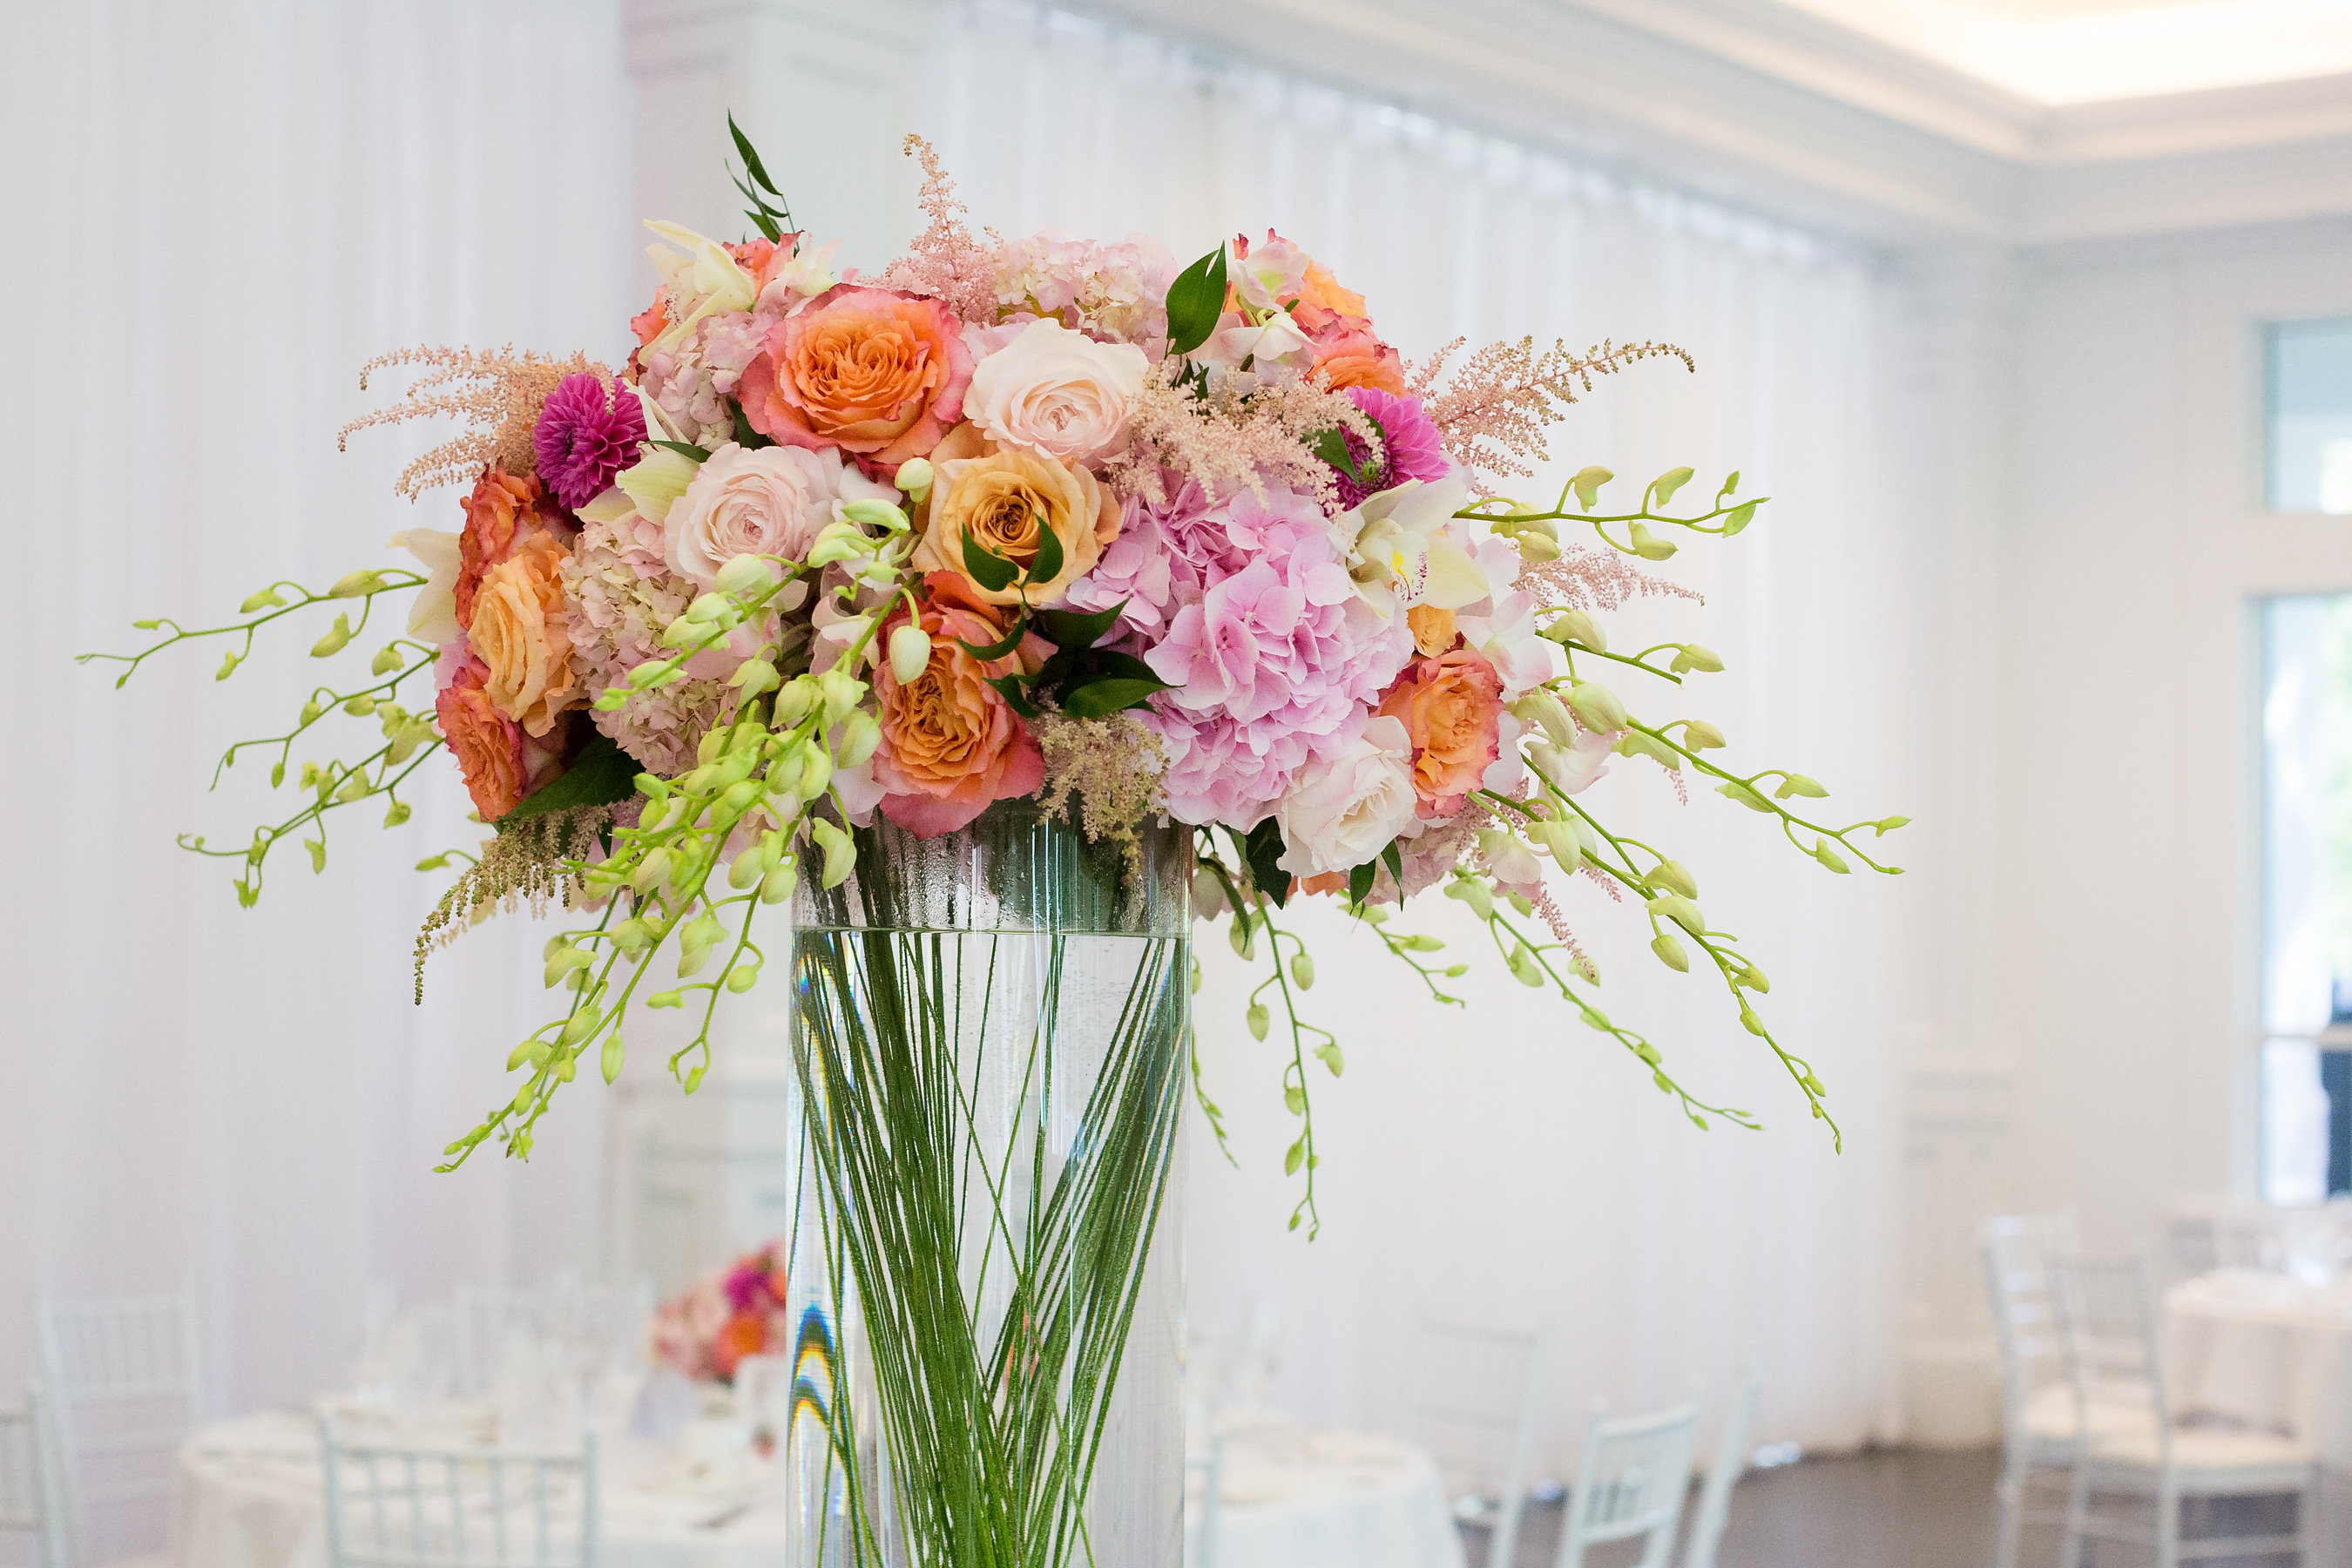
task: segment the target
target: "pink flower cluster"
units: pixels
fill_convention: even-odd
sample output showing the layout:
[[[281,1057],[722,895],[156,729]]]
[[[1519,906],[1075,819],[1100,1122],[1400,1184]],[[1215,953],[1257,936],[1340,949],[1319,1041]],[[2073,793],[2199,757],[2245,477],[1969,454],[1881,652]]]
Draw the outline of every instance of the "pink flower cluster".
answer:
[[[781,1352],[793,1344],[794,1332],[782,1247],[772,1243],[705,1276],[681,1295],[658,1306],[652,1325],[652,1347],[656,1359],[696,1381],[730,1384],[744,1356]]]

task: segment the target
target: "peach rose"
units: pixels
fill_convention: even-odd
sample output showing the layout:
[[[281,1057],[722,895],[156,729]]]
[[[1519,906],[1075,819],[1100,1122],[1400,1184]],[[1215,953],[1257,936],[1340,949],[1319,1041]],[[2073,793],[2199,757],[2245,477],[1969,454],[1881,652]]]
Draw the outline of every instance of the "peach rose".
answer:
[[[1025,569],[1034,561],[1043,532],[1052,531],[1063,549],[1062,566],[1053,578],[1026,588],[1027,603],[1038,607],[1059,603],[1072,583],[1090,571],[1121,527],[1121,510],[1116,495],[1090,471],[1029,449],[996,450],[971,425],[952,431],[931,456],[937,478],[922,509],[923,531],[911,560],[919,571],[964,574],[963,542],[968,537]],[[981,603],[1007,606],[1023,601],[1020,584],[995,591],[967,581],[969,594]]]
[[[1345,315],[1369,320],[1365,296],[1339,286],[1334,276],[1319,263],[1310,260],[1305,269],[1299,298],[1308,304]]]
[[[1416,660],[1399,678],[1379,703],[1377,713],[1402,721],[1412,744],[1413,788],[1424,816],[1447,816],[1458,812],[1500,752],[1499,720],[1503,709],[1500,677],[1490,662],[1476,651],[1465,647]]]
[[[453,589],[457,618],[460,627],[471,628],[476,596],[488,572],[509,557],[520,542],[545,531],[567,539],[572,531],[562,511],[534,476],[512,476],[493,466],[486,466],[474,489],[462,503],[467,521],[459,537],[460,569]]]
[[[477,811],[486,822],[494,822],[512,810],[532,785],[521,728],[499,711],[484,689],[484,671],[479,659],[468,659],[436,697],[436,714],[443,738],[456,759]]]
[[[1406,614],[1407,625],[1420,655],[1435,658],[1452,648],[1460,639],[1454,613],[1452,609],[1423,603],[1411,606]]]
[[[889,820],[925,838],[965,826],[994,801],[1029,795],[1044,785],[1045,771],[1041,751],[1002,696],[985,682],[991,678],[1037,666],[1036,650],[1026,644],[1003,658],[982,663],[957,641],[983,646],[1003,639],[1003,627],[989,607],[970,597],[971,584],[958,574],[938,574],[925,579],[930,594],[917,622],[933,639],[929,662],[914,681],[901,685],[886,660],[875,675],[874,687],[882,738],[872,762],[874,781],[886,792],[879,807]]]
[[[1311,374],[1314,379],[1333,391],[1366,385],[1401,397],[1408,393],[1402,363],[1396,350],[1375,337],[1368,327],[1352,327],[1311,344]]]
[[[842,283],[816,296],[796,313],[768,324],[763,350],[747,364],[738,386],[742,407],[751,426],[780,443],[820,450],[838,447],[885,470],[930,451],[958,419],[974,365],[955,317],[935,299]]]
[[[560,574],[570,552],[553,536],[542,532],[530,538],[483,578],[474,604],[467,642],[484,668],[484,693],[498,710],[531,737],[545,737],[562,710],[580,702],[584,695],[572,668],[568,622]]]

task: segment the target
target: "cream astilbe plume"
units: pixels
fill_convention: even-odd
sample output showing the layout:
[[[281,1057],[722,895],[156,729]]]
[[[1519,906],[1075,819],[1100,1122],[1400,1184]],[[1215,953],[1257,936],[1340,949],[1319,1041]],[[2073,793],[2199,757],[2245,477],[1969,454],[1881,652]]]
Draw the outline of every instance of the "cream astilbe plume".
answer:
[[[431,952],[452,942],[472,925],[498,912],[527,905],[532,918],[541,917],[559,898],[566,908],[573,907],[586,891],[572,868],[596,847],[619,808],[609,803],[549,812],[502,828],[480,846],[480,857],[453,883],[425,919],[415,942],[415,1001],[422,1004],[425,963]]]
[[[1168,812],[1160,784],[1167,762],[1160,743],[1139,713],[1129,710],[1100,720],[1081,721],[1049,714],[1033,722],[1033,733],[1045,762],[1046,780],[1038,800],[1044,812],[1060,816],[1076,800],[1082,829],[1091,843],[1109,839],[1118,844],[1130,873],[1141,876],[1139,829],[1147,821]]]
[[[1421,399],[1449,455],[1476,474],[1527,476],[1549,457],[1544,439],[1545,427],[1582,392],[1590,392],[1594,376],[1610,374],[1644,358],[1672,354],[1695,372],[1690,355],[1675,344],[1646,342],[1627,346],[1604,342],[1576,356],[1560,342],[1538,351],[1531,335],[1516,342],[1496,342],[1476,351],[1446,375],[1444,366],[1467,340],[1458,338],[1413,368],[1408,390]]]
[[[1182,381],[1184,364],[1171,358],[1153,367],[1130,406],[1131,447],[1110,462],[1115,486],[1124,495],[1141,495],[1156,503],[1165,500],[1165,471],[1193,479],[1212,495],[1226,495],[1244,487],[1262,495],[1269,479],[1318,500],[1328,510],[1337,504],[1337,473],[1309,445],[1323,433],[1341,427],[1365,444],[1372,466],[1386,462],[1381,427],[1345,395],[1290,374],[1261,381],[1229,376],[1201,390]]]
[[[337,434],[340,451],[352,433],[369,427],[440,415],[458,415],[469,427],[409,463],[394,485],[395,492],[413,500],[441,483],[470,483],[487,462],[518,477],[534,474],[537,463],[531,437],[543,404],[564,376],[587,373],[608,384],[614,374],[580,353],[562,360],[508,345],[494,351],[444,347],[415,347],[379,355],[362,366],[361,387],[365,391],[371,374],[381,369],[415,365],[422,372],[397,402],[350,422]]]
[[[986,243],[974,238],[965,220],[966,210],[935,150],[921,136],[908,134],[902,150],[919,160],[925,177],[917,204],[929,220],[906,254],[890,263],[878,279],[882,287],[933,296],[966,323],[993,323],[997,318],[996,260],[1001,242],[993,231],[985,230]]]

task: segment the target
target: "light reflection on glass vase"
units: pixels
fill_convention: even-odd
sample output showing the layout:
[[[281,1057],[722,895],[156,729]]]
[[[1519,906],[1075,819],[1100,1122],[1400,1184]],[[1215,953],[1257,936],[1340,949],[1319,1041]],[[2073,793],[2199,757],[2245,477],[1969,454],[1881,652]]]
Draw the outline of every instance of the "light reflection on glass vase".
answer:
[[[804,881],[795,907],[793,1054],[803,1103],[801,1218],[791,1246],[802,1306],[787,1466],[803,1508],[797,1562],[811,1568],[1177,1568],[1181,1557],[1183,1472],[1181,1157],[1189,1020],[1189,835],[1181,826],[1145,826],[1133,856],[1018,803],[1000,803],[963,830],[924,841],[884,823],[858,833],[858,870],[830,891]]]

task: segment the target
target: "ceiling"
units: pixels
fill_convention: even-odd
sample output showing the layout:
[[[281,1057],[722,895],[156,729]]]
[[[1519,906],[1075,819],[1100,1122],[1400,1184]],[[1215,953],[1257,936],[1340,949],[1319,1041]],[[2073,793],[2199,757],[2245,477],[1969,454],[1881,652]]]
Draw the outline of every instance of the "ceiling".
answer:
[[[1786,0],[1795,7],[2044,106],[2063,106],[2297,79],[2352,71],[2352,0]]]

